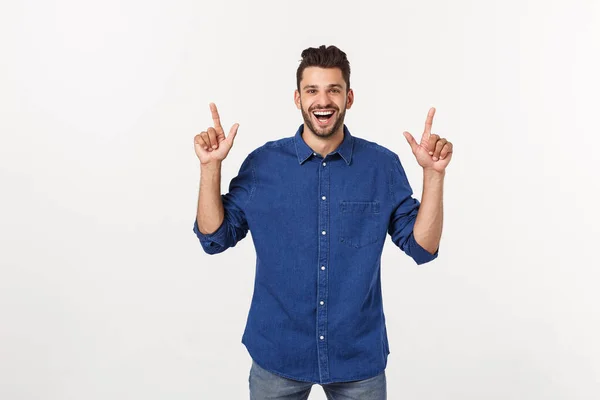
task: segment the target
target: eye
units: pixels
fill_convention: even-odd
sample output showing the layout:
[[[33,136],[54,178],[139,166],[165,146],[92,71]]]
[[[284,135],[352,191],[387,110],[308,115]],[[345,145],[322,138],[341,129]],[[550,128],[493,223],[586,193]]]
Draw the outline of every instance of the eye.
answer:
[[[339,89],[335,88],[330,90],[332,91],[331,92],[335,93],[339,93],[341,91]]]
[[[307,93],[312,94],[316,92],[316,90],[314,89],[309,89],[308,88]]]

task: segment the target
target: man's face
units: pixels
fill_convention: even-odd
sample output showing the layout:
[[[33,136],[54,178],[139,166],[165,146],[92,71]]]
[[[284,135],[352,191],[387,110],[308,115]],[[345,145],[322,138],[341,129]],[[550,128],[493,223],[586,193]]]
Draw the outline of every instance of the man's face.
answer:
[[[305,126],[316,135],[322,137],[328,137],[341,130],[343,125],[346,109],[350,108],[353,102],[353,90],[347,90],[345,81],[339,68],[308,67],[304,70],[300,84],[300,91],[295,90],[295,103],[302,112]]]

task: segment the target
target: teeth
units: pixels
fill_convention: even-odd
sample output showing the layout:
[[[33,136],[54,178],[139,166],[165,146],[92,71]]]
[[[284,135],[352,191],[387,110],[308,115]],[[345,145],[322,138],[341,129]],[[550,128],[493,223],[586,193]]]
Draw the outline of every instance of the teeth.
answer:
[[[320,116],[325,116],[332,115],[333,113],[333,111],[315,111],[314,114]]]

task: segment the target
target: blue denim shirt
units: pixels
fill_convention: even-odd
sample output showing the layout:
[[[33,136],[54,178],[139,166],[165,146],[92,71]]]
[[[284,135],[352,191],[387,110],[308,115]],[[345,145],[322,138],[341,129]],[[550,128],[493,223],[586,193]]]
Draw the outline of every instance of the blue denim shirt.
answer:
[[[421,247],[414,239],[413,228],[420,203],[415,199],[399,158],[395,153],[376,143],[352,135],[344,125],[344,139],[337,149],[324,157],[314,153],[302,138],[303,124],[293,136],[268,142],[251,152],[243,162],[237,176],[231,180],[228,193],[221,195],[225,212],[223,224],[213,233],[201,234],[195,220],[193,229],[206,253],[216,254],[236,245],[250,230],[256,252],[256,265],[254,291],[242,341],[252,358],[264,369],[288,378],[322,384],[365,379],[381,373],[386,368],[389,349],[382,300],[380,273],[381,256],[387,232],[393,242],[419,265],[437,257]]]

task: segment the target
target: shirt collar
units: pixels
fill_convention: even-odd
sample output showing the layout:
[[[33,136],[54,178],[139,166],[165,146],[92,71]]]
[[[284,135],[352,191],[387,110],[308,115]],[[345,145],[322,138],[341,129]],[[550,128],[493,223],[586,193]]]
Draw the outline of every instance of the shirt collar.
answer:
[[[337,153],[344,159],[347,165],[349,165],[351,161],[353,149],[353,137],[344,123],[343,129],[344,135],[343,140],[338,147],[332,154]],[[294,139],[299,165],[304,162],[313,154],[313,150],[309,147],[303,139],[302,136],[304,125],[303,123],[298,129],[294,137]]]

